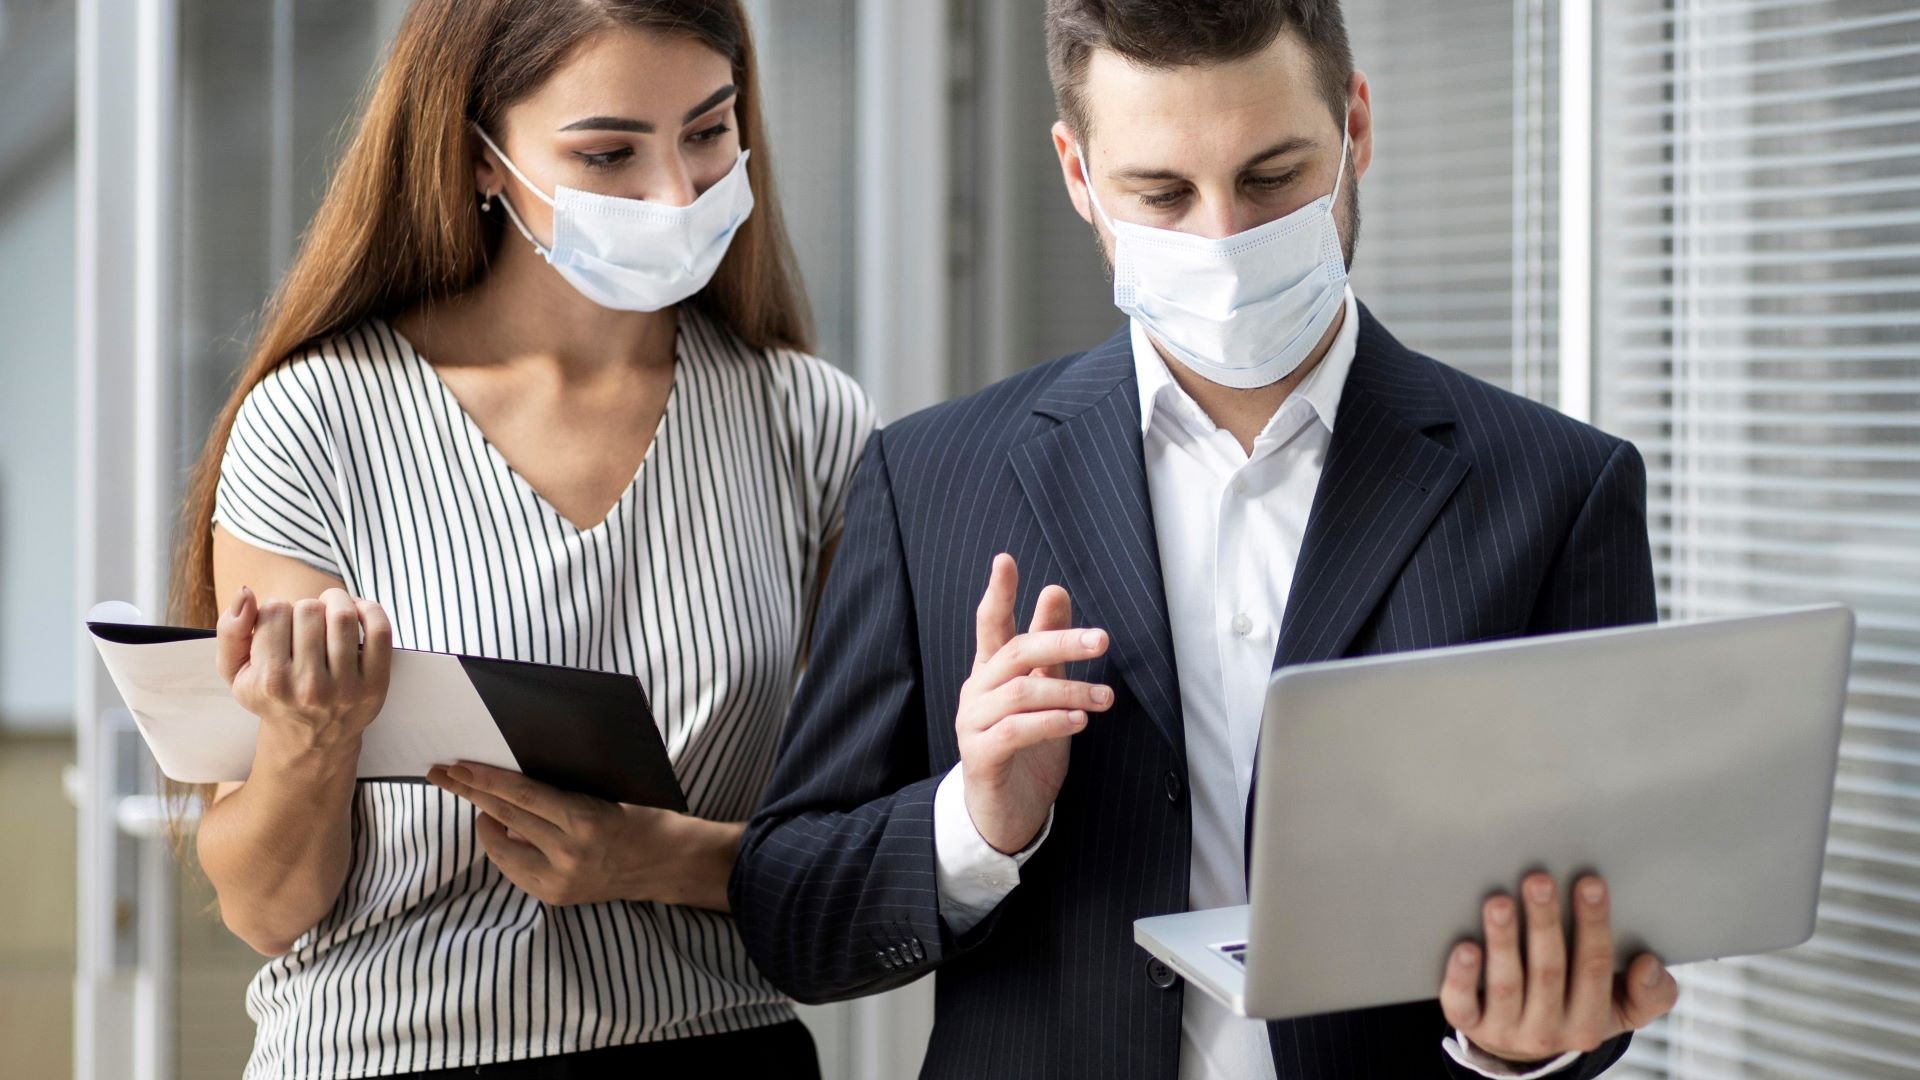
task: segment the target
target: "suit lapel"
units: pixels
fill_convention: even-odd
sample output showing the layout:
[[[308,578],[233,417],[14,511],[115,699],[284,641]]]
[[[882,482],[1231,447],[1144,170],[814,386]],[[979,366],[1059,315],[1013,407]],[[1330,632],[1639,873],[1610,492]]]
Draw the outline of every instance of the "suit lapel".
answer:
[[[1125,330],[1075,361],[1043,393],[1033,410],[1058,422],[1011,450],[1010,460],[1046,539],[1060,563],[1079,623],[1109,630],[1111,663],[1184,763],[1184,737],[1180,722],[1179,695],[1156,536],[1145,474],[1138,395],[1129,333]]]
[[[1335,658],[1346,650],[1468,471],[1467,462],[1426,432],[1452,423],[1449,404],[1420,361],[1393,339],[1363,307],[1356,355],[1340,404],[1326,464],[1310,513],[1275,656],[1275,668]]]

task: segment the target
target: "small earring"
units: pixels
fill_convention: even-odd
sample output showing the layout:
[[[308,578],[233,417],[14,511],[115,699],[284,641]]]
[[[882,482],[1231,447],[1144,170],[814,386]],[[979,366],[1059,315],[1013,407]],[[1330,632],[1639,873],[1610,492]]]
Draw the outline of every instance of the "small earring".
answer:
[[[494,194],[484,192],[480,194],[480,208],[481,212],[486,213],[491,212],[494,208]]]

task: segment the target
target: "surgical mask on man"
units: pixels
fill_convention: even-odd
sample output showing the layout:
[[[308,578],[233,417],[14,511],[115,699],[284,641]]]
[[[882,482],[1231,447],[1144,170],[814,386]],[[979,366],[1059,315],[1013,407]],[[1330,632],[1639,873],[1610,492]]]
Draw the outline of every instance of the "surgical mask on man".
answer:
[[[730,171],[687,206],[676,207],[635,199],[606,196],[559,185],[551,198],[523,174],[477,124],[473,128],[512,174],[553,208],[553,240],[545,246],[534,237],[503,192],[500,197],[513,224],[536,251],[582,294],[604,307],[632,311],[658,311],[692,297],[710,282],[738,229],[753,210],[754,198],[746,170],[748,151],[742,150]]]
[[[1246,390],[1273,384],[1299,369],[1343,306],[1348,272],[1334,215],[1350,144],[1343,119],[1343,138],[1334,190],[1286,216],[1229,237],[1215,239],[1111,219],[1100,206],[1083,152],[1075,145],[1093,207],[1113,236],[1114,302],[1180,362],[1209,381]]]

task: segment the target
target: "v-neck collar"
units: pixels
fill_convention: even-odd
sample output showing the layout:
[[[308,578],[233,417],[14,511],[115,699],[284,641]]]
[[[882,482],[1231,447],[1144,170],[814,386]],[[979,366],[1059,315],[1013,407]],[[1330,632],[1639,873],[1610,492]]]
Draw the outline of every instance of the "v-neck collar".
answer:
[[[583,526],[563,514],[519,472],[492,441],[425,355],[389,322],[379,319],[382,327],[397,344],[401,353],[424,370],[450,413],[456,416],[470,438],[481,445],[494,469],[506,477],[511,485],[543,512],[575,534],[585,536],[603,531],[640,486],[670,430],[679,393],[683,365],[687,355],[684,346],[687,313],[682,311],[675,336],[673,369],[663,411],[634,474],[620,494],[592,525]]]

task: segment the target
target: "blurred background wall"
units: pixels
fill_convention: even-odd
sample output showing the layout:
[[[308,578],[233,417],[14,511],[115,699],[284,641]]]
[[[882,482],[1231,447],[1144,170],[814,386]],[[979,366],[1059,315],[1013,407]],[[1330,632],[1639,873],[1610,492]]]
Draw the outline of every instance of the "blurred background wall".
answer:
[[[1356,57],[1372,79],[1379,136],[1354,287],[1400,337],[1439,358],[1634,439],[1649,459],[1655,549],[1666,616],[1693,617],[1833,598],[1855,605],[1861,628],[1818,934],[1791,953],[1688,969],[1682,1008],[1637,1043],[1620,1076],[1881,1079],[1920,1075],[1920,9],[1909,0],[1347,0]],[[359,93],[405,7],[401,0],[0,0],[0,724],[0,1039],[8,1077],[235,1076],[252,1034],[239,997],[255,959],[205,914],[205,891],[171,869],[154,835],[149,780],[75,622],[88,603],[120,596],[156,609],[179,482],[245,349],[256,313],[313,209]],[[765,65],[773,155],[828,358],[855,373],[891,417],[1097,342],[1119,325],[1088,231],[1066,203],[1047,133],[1053,115],[1036,0],[749,0]],[[924,1043],[930,992],[925,984],[878,1000],[809,1011],[831,1076],[908,1076]]]

